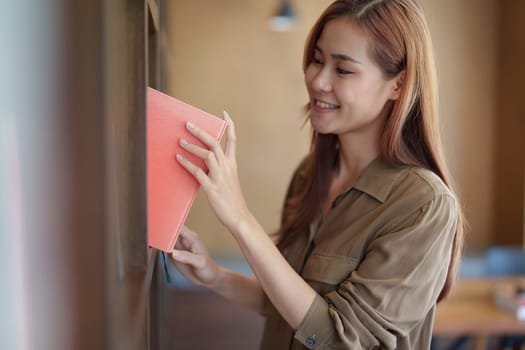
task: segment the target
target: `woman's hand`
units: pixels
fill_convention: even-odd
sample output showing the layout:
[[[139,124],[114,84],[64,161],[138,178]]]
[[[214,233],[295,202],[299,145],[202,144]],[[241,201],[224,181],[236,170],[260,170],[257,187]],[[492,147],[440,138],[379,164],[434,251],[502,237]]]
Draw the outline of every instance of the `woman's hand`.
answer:
[[[238,232],[238,226],[244,221],[248,220],[251,215],[246,205],[240,186],[235,155],[236,143],[236,139],[234,125],[232,120],[226,112],[224,112],[224,118],[227,124],[226,135],[225,150],[223,151],[219,142],[201,129],[189,122],[186,126],[188,131],[206,145],[210,149],[206,149],[191,143],[184,139],[179,140],[181,147],[203,160],[208,168],[207,174],[199,167],[178,153],[177,159],[182,166],[195,177],[200,184],[206,196],[211,207],[220,221],[233,233]]]
[[[270,238],[248,210],[240,188],[235,157],[235,134],[233,122],[226,112],[223,117],[227,123],[225,151],[223,151],[218,141],[195,125],[187,124],[188,131],[207,146],[210,150],[189,143],[185,140],[180,141],[181,147],[204,161],[209,170],[207,175],[200,167],[178,154],[177,159],[183,167],[195,177],[202,187],[210,205],[221,222],[230,230],[237,241],[242,252],[255,274],[256,278],[247,278],[210,264],[208,258],[190,256],[197,261],[192,265],[194,273],[199,273],[199,281],[206,280],[216,292],[262,313],[265,294],[293,329],[297,329],[307,313],[317,294],[294,269],[289,265]]]
[[[171,256],[171,258],[179,271],[189,280],[194,284],[206,287],[211,288],[217,280],[220,273],[220,268],[210,257],[206,249],[195,233],[184,225]]]
[[[264,294],[261,285],[255,277],[241,274],[235,271],[226,269],[217,265],[210,257],[201,241],[198,238],[196,234],[186,227],[184,227],[177,241],[175,248],[170,256],[172,261],[176,266],[180,273],[193,283],[207,288],[222,296],[228,300],[250,309],[259,313],[263,313],[264,305]]]

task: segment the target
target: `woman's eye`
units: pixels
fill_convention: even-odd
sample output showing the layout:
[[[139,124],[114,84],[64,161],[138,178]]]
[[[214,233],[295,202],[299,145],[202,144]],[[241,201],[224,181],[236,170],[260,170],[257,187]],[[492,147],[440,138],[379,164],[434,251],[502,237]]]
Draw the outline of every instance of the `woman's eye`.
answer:
[[[338,74],[346,75],[348,74],[352,74],[353,72],[340,68],[337,68],[336,70]]]

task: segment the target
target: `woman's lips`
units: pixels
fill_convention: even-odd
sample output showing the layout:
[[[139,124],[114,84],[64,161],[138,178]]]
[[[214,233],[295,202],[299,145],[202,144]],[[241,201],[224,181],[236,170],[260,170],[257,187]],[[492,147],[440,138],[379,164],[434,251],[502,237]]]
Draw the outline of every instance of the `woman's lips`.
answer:
[[[319,100],[315,99],[314,99],[312,104],[312,108],[317,111],[321,112],[332,111],[339,108],[339,105],[334,104]]]

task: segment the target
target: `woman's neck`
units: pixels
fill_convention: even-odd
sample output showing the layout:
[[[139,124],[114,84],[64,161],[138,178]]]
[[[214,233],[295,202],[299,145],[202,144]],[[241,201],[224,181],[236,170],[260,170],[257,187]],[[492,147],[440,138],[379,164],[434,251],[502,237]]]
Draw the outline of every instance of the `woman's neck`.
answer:
[[[346,140],[339,136],[339,168],[334,177],[341,179],[350,184],[354,182],[364,171],[381,153],[379,141],[371,143],[370,141],[347,138]]]
[[[337,170],[331,178],[326,201],[323,206],[323,216],[327,215],[335,198],[349,188],[361,175],[370,164],[380,155],[380,151],[379,147],[373,148],[362,147],[362,143],[359,147],[351,147],[346,143],[339,143],[339,165]]]

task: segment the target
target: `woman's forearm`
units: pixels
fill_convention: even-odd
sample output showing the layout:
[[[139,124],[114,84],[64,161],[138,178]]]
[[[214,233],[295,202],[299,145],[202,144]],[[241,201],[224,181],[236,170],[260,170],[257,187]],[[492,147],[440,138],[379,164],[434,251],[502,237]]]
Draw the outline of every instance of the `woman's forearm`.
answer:
[[[264,293],[260,284],[256,278],[252,276],[247,276],[231,270],[226,269],[221,267],[216,281],[210,289],[221,296],[230,301],[257,312],[263,314]]]
[[[233,122],[226,112],[224,116],[227,125],[225,147],[224,151],[217,140],[193,124],[187,123],[186,127],[188,131],[206,145],[208,150],[185,140],[180,140],[180,144],[185,150],[202,159],[208,167],[208,173],[204,172],[201,168],[180,154],[176,155],[178,162],[197,179],[209,202],[212,209],[219,219],[233,234],[265,293],[290,326],[295,329],[300,325],[316,296],[316,292],[295,272],[281,254],[275,245],[249,211],[246,205],[240,186],[235,156],[236,140]],[[221,279],[214,284],[216,292],[226,297],[241,301],[258,309],[263,307],[247,298],[245,294],[235,290],[236,286],[248,286],[248,290],[256,290],[258,300],[264,300],[258,296],[263,294],[249,280],[241,279],[236,274],[220,273]]]
[[[299,327],[315,298],[316,293],[288,263],[276,247],[274,243],[251,214],[250,214],[245,221],[240,221],[237,227],[233,228],[232,232],[264,291],[270,300],[283,317],[294,330]]]

